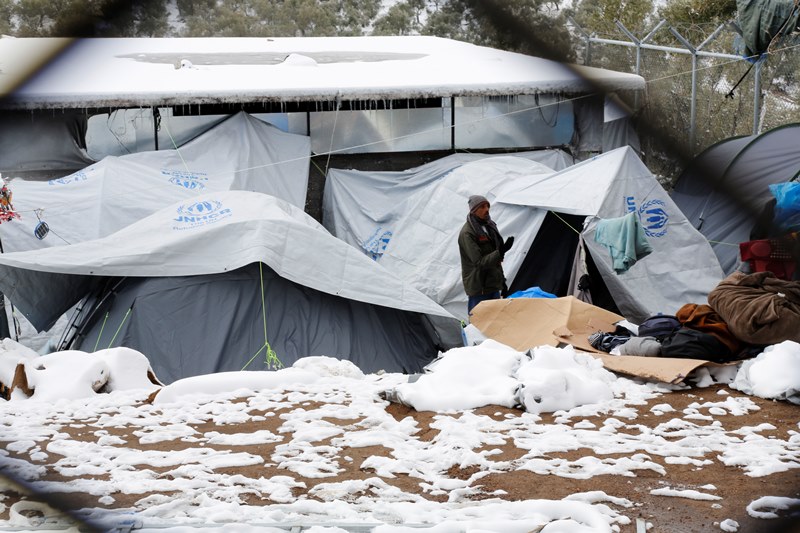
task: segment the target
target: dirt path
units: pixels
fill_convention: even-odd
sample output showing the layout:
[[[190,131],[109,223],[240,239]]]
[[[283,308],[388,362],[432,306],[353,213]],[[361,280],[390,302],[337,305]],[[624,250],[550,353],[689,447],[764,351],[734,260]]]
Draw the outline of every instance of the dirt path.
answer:
[[[748,504],[762,496],[800,497],[800,465],[796,456],[787,460],[787,471],[760,477],[750,477],[740,466],[726,466],[715,452],[703,454],[703,464],[676,464],[655,453],[648,453],[646,460],[659,464],[666,474],[650,469],[638,470],[635,476],[599,475],[583,479],[536,473],[511,467],[501,472],[476,477],[471,485],[480,489],[473,499],[500,498],[511,501],[537,499],[560,499],[575,493],[598,491],[634,502],[630,509],[608,504],[632,520],[621,528],[621,533],[635,533],[637,517],[651,524],[653,533],[684,533],[721,531],[719,523],[726,519],[737,520],[740,532],[800,532],[800,525],[788,519],[764,520],[750,517],[746,510]],[[293,489],[293,496],[315,498],[313,489],[317,484],[374,478],[376,471],[360,466],[371,456],[387,456],[392,451],[381,446],[340,449],[339,471],[332,477],[306,478],[277,467],[273,456],[279,443],[236,446],[235,451],[264,456],[265,464],[238,468],[217,469],[216,473],[242,476],[253,479],[290,475],[306,486]],[[727,433],[736,433],[739,429],[767,423],[775,427],[758,432],[764,437],[786,440],[800,432],[800,406],[750,397],[760,409],[740,415],[718,414],[708,421],[694,420],[701,430],[704,424],[721,424]],[[635,408],[638,414],[618,430],[632,435],[651,430],[695,404],[720,401],[719,386],[691,389],[665,394]],[[113,504],[101,504],[96,496],[63,492],[49,495],[65,508],[99,507],[108,509],[141,508],[148,494],[113,494]],[[259,421],[219,426],[199,424],[194,427],[199,432],[247,433],[266,429],[278,435],[286,409],[281,409]],[[398,420],[413,416],[420,428],[415,437],[421,441],[434,441],[439,431],[430,425],[440,416],[458,416],[415,411],[402,405],[390,404],[386,411]],[[447,501],[447,494],[432,495],[421,487],[420,478],[399,474],[394,478],[384,478],[385,482],[406,492],[435,501]],[[620,458],[623,454],[599,454],[596,450],[580,448],[549,454],[547,458],[575,462],[591,457],[601,461]],[[518,447],[511,437],[502,446],[493,446],[495,463],[517,464],[528,450]],[[652,490],[666,487],[676,490],[694,490],[719,496],[719,500],[709,501],[651,494]],[[75,440],[93,440],[98,427],[77,421],[62,428]],[[523,415],[519,410],[490,406],[475,410],[476,414],[507,421]],[[45,460],[38,462],[47,472],[43,479],[66,483],[75,479],[58,474],[51,466],[62,457],[50,453]],[[8,520],[10,504],[21,499],[37,499],[6,487],[2,492],[4,508],[0,520]],[[179,439],[138,446],[142,450],[174,450],[193,445]],[[448,477],[466,480],[474,476],[480,469],[452,467],[447,473]],[[570,421],[602,427],[607,416],[593,416]],[[136,426],[104,430],[129,440]],[[246,497],[244,503],[255,506],[276,503],[253,494]],[[665,416],[651,412],[653,405],[670,404],[676,411]],[[327,419],[331,423],[353,429],[361,420]],[[160,469],[146,464],[140,466],[154,471],[156,476],[168,475],[169,468]],[[538,425],[558,424],[551,415],[544,415]],[[302,407],[307,411],[316,407],[305,402]],[[731,397],[743,396],[726,388]],[[217,449],[233,449],[225,446],[212,445]],[[26,458],[9,451],[11,457]]]

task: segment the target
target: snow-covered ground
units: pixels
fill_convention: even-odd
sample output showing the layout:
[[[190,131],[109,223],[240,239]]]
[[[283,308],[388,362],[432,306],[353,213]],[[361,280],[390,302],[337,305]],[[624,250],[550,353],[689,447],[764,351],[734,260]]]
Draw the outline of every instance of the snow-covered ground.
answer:
[[[145,531],[188,531],[192,526],[229,531],[286,531],[287,524],[319,524],[303,531],[418,531],[423,524],[436,533],[470,531],[615,532],[628,525],[638,502],[601,491],[582,491],[563,498],[508,501],[480,485],[485,477],[512,470],[577,479],[613,474],[621,480],[646,473],[665,475],[665,464],[694,466],[698,471],[715,460],[757,479],[800,467],[800,425],[796,419],[784,439],[763,435],[776,427],[768,423],[729,429],[720,420],[747,415],[759,409],[750,397],[721,388],[717,400],[695,402],[678,412],[669,402],[669,393],[688,386],[650,383],[613,375],[592,358],[567,348],[540,347],[525,355],[493,341],[448,351],[422,375],[364,374],[350,362],[324,357],[303,358],[292,367],[273,372],[233,372],[187,378],[161,388],[146,380],[147,357],[133,350],[117,348],[94,353],[61,352],[40,356],[6,338],[0,354],[0,381],[8,383],[12,366],[24,359],[33,396],[15,391],[10,401],[0,401],[0,468],[35,493],[87,493],[100,502],[76,513],[103,529],[135,525]],[[722,382],[746,394],[797,401],[800,381],[800,345],[787,340],[741,366],[699,374],[694,386]],[[0,504],[1,527],[30,528],[63,523],[51,510],[29,501],[8,500],[12,487],[6,486]],[[746,509],[749,516],[762,519],[799,511],[800,499],[772,494],[756,494]],[[664,479],[649,494],[718,505],[721,498],[714,483],[685,489]],[[419,439],[419,424],[411,417],[397,419],[387,412],[388,400],[436,413],[430,425],[439,432],[432,440]],[[337,479],[357,450],[377,446],[386,451],[360,458],[360,479]],[[637,419],[637,408],[649,401],[659,423],[647,430]],[[525,408],[516,415],[477,414],[474,409],[488,405]],[[511,441],[522,451],[518,459],[503,460],[499,448]],[[732,517],[718,523],[721,531],[738,531],[738,523]],[[576,460],[566,460],[559,454],[584,448],[588,452]],[[404,475],[414,480],[415,491],[394,482]],[[472,469],[463,479],[447,475],[452,468]],[[543,423],[542,414],[552,413],[553,423]],[[601,426],[588,419],[603,414]],[[120,507],[119,497],[133,503]]]

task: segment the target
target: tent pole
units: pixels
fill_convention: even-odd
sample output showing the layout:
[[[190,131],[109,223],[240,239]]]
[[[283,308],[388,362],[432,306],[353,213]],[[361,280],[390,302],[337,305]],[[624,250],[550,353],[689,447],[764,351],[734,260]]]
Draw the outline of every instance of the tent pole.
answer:
[[[8,319],[5,307],[5,298],[3,293],[0,293],[0,339],[5,338],[10,338],[10,328],[8,323]],[[0,254],[3,253],[2,241],[0,239]]]
[[[455,126],[455,97],[451,95],[450,99],[451,123],[451,151],[454,152],[456,151]]]
[[[154,130],[154,148],[157,152],[159,150],[159,146],[158,133],[160,128],[160,124],[161,118],[159,109],[157,107],[153,107],[152,110]]]

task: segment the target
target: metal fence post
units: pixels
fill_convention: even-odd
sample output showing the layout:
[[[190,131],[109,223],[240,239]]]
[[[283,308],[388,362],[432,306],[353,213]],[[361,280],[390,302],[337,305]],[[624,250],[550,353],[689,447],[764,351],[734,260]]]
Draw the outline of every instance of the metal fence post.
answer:
[[[696,127],[696,103],[697,69],[697,49],[692,46],[677,30],[670,26],[670,32],[690,51],[692,60],[691,87],[690,117],[689,146],[693,154],[695,149]]]
[[[756,62],[755,66],[754,89],[753,118],[753,129],[752,131],[753,135],[757,135],[760,131],[761,113],[761,71],[764,58],[759,58]]]

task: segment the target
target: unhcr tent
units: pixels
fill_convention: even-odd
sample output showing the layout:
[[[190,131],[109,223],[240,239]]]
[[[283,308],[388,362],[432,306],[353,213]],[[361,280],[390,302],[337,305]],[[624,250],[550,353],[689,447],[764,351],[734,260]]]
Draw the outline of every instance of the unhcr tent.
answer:
[[[167,382],[184,377],[220,371],[264,368],[267,349],[271,348],[286,367],[302,356],[321,355],[350,359],[366,372],[385,371],[417,372],[442,350],[460,341],[458,322],[441,307],[350,246],[330,235],[323,227],[297,207],[265,194],[240,191],[206,193],[166,208],[107,237],[66,246],[0,255],[0,288],[39,331],[51,327],[58,317],[81,301],[71,348],[87,350],[123,345],[145,353],[159,378]]]
[[[638,323],[648,316],[659,312],[673,314],[685,303],[705,303],[708,293],[724,278],[719,264],[706,240],[693,227],[631,148],[622,147],[580,163],[526,186],[521,186],[516,182],[507,184],[497,194],[498,200],[505,203],[524,205],[559,214],[583,217],[580,239],[620,312],[628,319]],[[619,272],[615,269],[609,248],[594,239],[600,222],[621,218],[633,212],[643,229],[645,237],[653,252],[641,258],[626,270]],[[529,254],[547,254],[549,250],[535,248]],[[555,268],[568,268],[565,264]]]
[[[416,175],[391,188],[395,196],[341,195],[338,211],[348,214],[339,220],[344,222],[366,220],[381,212],[387,215],[378,221],[383,229],[374,234],[381,238],[375,247],[368,240],[365,247],[360,235],[347,232],[361,230],[355,226],[349,228],[342,224],[334,226],[337,236],[371,252],[380,264],[424,293],[460,319],[466,319],[466,296],[463,289],[457,240],[458,232],[466,219],[468,197],[473,194],[484,194],[493,202],[492,191],[505,182],[516,181],[528,183],[553,173],[552,169],[540,163],[516,156],[496,156],[469,161],[439,174],[427,172],[435,163],[419,167]],[[515,245],[506,256],[504,266],[507,277],[512,280],[544,217],[544,212],[534,212],[527,207],[505,204],[493,204],[491,214],[502,234],[515,236]],[[347,183],[383,182],[388,185],[394,175],[409,177],[405,174],[373,172],[351,172],[352,182],[346,181],[347,175],[341,175]],[[418,180],[423,182],[416,187],[407,186]]]
[[[110,156],[71,175],[47,181],[10,180],[14,208],[22,217],[0,225],[0,236],[4,251],[19,251],[81,242],[106,236],[176,201],[188,199],[200,193],[230,190],[249,190],[273,195],[301,208],[305,206],[311,145],[308,137],[286,133],[241,111],[182,146],[172,150],[143,152],[117,157]],[[38,240],[34,235],[34,229],[42,219],[52,231],[44,240]]]
[[[611,304],[630,320],[639,321],[656,312],[673,313],[685,303],[705,301],[708,293],[724,277],[707,241],[693,229],[631,148],[623,147],[556,172],[536,163],[512,156],[493,157],[465,163],[411,195],[402,204],[400,198],[394,203],[403,206],[401,217],[394,223],[392,235],[377,262],[413,285],[461,319],[466,319],[466,297],[461,280],[457,235],[467,216],[467,199],[471,194],[482,193],[492,202],[492,216],[504,236],[515,236],[515,245],[505,257],[504,269],[512,291],[537,285],[561,296],[568,294],[579,236],[585,241],[586,261],[595,274],[593,293],[607,288],[613,300]],[[620,275],[613,271],[609,249],[592,241],[598,220],[621,217],[633,211],[641,220],[654,251]],[[365,212],[374,209],[373,203],[363,202]],[[351,212],[357,209],[356,200],[351,199]]]
[[[405,171],[366,171],[342,169],[330,169],[327,174],[323,196],[323,224],[333,234],[376,259],[382,254],[391,238],[397,223],[425,196],[429,194],[428,190],[456,169],[470,162],[497,156],[461,153],[451,155]],[[572,157],[562,150],[549,149],[537,151],[514,153],[515,157],[543,164],[526,167],[524,162],[520,162],[521,167],[509,167],[509,171],[538,173],[565,168],[573,163]],[[479,190],[484,184],[474,184]],[[493,172],[500,178],[499,172]]]
[[[739,243],[749,241],[751,231],[766,203],[773,198],[768,185],[799,179],[800,173],[800,124],[788,124],[758,135],[728,139],[710,147],[696,157],[679,178],[671,195],[673,200],[689,220],[711,243],[725,273],[730,274],[736,269],[739,261]]]

